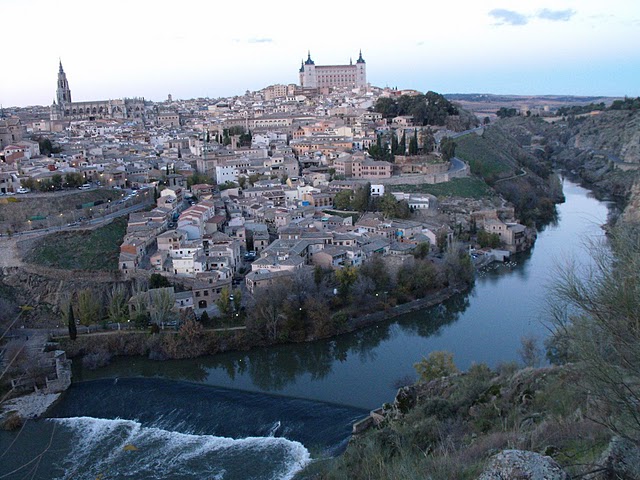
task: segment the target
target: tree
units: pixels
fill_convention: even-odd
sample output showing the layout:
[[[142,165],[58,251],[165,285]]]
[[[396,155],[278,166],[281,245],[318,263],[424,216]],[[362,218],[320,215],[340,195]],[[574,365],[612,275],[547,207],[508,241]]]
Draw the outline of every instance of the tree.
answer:
[[[187,178],[187,186],[190,187],[197,184],[215,184],[214,179],[202,173],[195,173]]]
[[[351,210],[351,197],[352,191],[345,189],[337,192],[334,198],[334,207],[339,210]]]
[[[81,324],[87,326],[101,320],[101,311],[102,303],[96,291],[89,288],[85,288],[78,293],[78,312],[80,319],[79,318]]]
[[[444,137],[441,141],[440,145],[440,149],[442,156],[445,161],[448,161],[455,156],[455,150],[457,145],[454,140],[449,137]]]
[[[74,172],[70,173],[67,173],[65,176],[66,186],[71,187],[71,188],[80,186],[85,183],[84,182],[84,177],[79,173]]]
[[[429,241],[424,241],[426,242],[419,243],[416,247],[413,252],[414,257],[418,259],[425,259],[428,254],[430,250],[430,245]]]
[[[68,326],[69,336],[71,340],[76,340],[77,336],[77,329],[74,316],[72,304],[73,303],[69,302],[68,311],[67,318],[68,316]]]
[[[393,155],[397,155],[399,150],[399,146],[397,137],[395,132],[394,130],[391,134],[391,154]]]
[[[621,224],[611,231],[608,244],[603,240],[589,244],[589,253],[593,260],[589,267],[579,266],[575,262],[558,266],[555,281],[550,290],[549,308],[552,324],[555,328],[554,336],[562,338],[567,348],[568,356],[580,373],[578,385],[591,400],[594,406],[593,419],[605,425],[615,433],[640,445],[640,353],[640,260],[640,225]]]
[[[59,190],[62,188],[63,182],[63,178],[61,174],[54,174],[51,178],[51,184],[53,185],[54,189]]]
[[[347,266],[336,271],[335,274],[336,279],[338,282],[338,293],[341,298],[345,301],[347,300],[351,290],[351,288],[357,279],[358,277],[358,271],[355,267]]]
[[[314,268],[313,279],[314,277],[314,283],[316,287],[316,290],[319,291],[321,286],[324,279],[324,272],[323,268],[319,265],[316,265]]]
[[[418,146],[417,129],[414,129],[414,134],[410,140],[409,145],[409,155],[417,155],[418,153]]]
[[[394,195],[389,192],[385,192],[379,202],[379,207],[385,218],[390,218],[395,217],[396,210],[398,201],[396,199]]]
[[[541,350],[538,344],[538,339],[534,336],[529,335],[521,337],[521,347],[518,352],[523,362],[526,367],[537,367],[540,365],[542,354]]]
[[[453,360],[453,356],[451,353],[444,351],[432,351],[427,358],[423,357],[421,361],[415,364],[414,367],[419,376],[419,380],[423,382],[428,382],[435,379],[452,375],[458,372],[458,370]]]
[[[46,138],[41,138],[38,143],[39,143],[39,147],[40,151],[41,154],[48,157],[51,155],[53,148],[51,141],[48,138],[44,137]]]
[[[127,297],[124,288],[120,285],[114,285],[108,293],[107,306],[107,310],[106,312],[108,320],[113,323],[118,323],[123,322],[128,318]]]
[[[163,288],[172,286],[170,282],[166,277],[162,275],[157,273],[152,273],[149,278],[149,289]]]
[[[497,233],[490,233],[483,229],[482,229],[477,232],[477,241],[481,248],[485,248],[487,247],[494,248],[498,248],[501,244],[501,239]]]
[[[233,306],[235,311],[238,312],[240,311],[242,300],[242,291],[239,289],[234,289],[233,292]]]
[[[164,323],[168,321],[174,309],[175,303],[175,295],[172,288],[168,288],[163,288],[152,289],[148,290],[150,307],[149,311],[152,322],[159,324]]]
[[[367,211],[369,205],[371,194],[371,185],[368,181],[365,185],[359,186],[356,190],[351,203],[351,208],[360,212]]]
[[[431,129],[429,127],[424,135],[423,146],[423,152],[425,153],[429,153],[433,152],[434,149],[436,144],[435,138]]]
[[[391,286],[391,277],[388,268],[381,254],[375,254],[374,256],[361,266],[359,271],[360,275],[366,276],[372,279],[375,285],[376,291],[383,292],[389,290]]]
[[[232,311],[232,305],[230,297],[231,295],[231,290],[226,286],[221,289],[220,296],[216,302],[216,304],[223,316],[229,316]]]
[[[443,228],[440,228],[436,233],[436,245],[440,253],[441,253],[445,251],[448,245],[449,233],[447,229]]]
[[[499,119],[500,118],[507,118],[517,116],[517,111],[515,108],[511,108],[501,107],[496,113]]]
[[[271,342],[282,338],[283,335],[281,329],[286,321],[286,317],[284,313],[284,306],[289,290],[287,281],[279,281],[260,289],[256,294],[256,298],[255,303],[251,309],[247,321],[247,328],[250,332],[262,337]]]

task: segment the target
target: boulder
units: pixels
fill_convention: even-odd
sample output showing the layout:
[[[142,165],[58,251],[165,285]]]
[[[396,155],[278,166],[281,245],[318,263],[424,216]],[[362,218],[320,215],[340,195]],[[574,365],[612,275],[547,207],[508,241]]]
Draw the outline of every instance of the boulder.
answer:
[[[562,469],[551,457],[545,456],[534,452],[518,450],[504,450],[491,458],[487,467],[481,475],[478,480],[568,480],[569,476]]]
[[[640,447],[628,440],[620,437],[614,437],[601,458],[600,463],[607,470],[598,478],[607,479],[636,480],[640,480]]]

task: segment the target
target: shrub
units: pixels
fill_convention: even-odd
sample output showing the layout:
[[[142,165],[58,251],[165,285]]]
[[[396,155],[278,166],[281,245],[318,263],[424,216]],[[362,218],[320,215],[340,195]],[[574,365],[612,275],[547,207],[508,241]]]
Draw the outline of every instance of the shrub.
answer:
[[[434,351],[429,354],[428,358],[423,357],[422,360],[414,365],[421,381],[426,382],[434,379],[451,375],[458,372],[458,370],[453,360],[453,356],[451,353],[444,351]]]

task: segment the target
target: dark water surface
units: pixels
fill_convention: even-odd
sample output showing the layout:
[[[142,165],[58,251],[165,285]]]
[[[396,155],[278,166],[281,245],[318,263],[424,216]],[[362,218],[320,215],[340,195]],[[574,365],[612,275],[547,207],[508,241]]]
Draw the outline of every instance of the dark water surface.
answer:
[[[564,180],[565,203],[558,206],[559,220],[540,232],[534,249],[506,264],[481,272],[472,291],[452,298],[443,305],[401,317],[352,334],[313,343],[281,346],[179,361],[158,362],[137,358],[122,358],[95,372],[74,370],[74,385],[50,414],[50,420],[30,422],[0,463],[0,475],[6,474],[46,448],[53,432],[53,441],[33,478],[204,478],[245,479],[288,478],[311,458],[340,451],[348,437],[351,422],[369,410],[393,399],[398,381],[415,375],[413,364],[436,349],[451,351],[459,368],[465,369],[475,361],[492,365],[517,359],[522,335],[546,336],[544,296],[557,266],[570,258],[588,262],[584,240],[604,235],[600,226],[606,222],[608,207],[580,186]],[[0,454],[6,451],[17,435],[1,433]],[[24,478],[25,469],[8,478]]]

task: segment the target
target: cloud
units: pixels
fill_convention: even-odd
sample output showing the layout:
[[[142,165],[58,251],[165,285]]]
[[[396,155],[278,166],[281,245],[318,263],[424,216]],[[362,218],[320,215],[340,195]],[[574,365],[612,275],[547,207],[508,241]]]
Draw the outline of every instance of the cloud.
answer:
[[[545,8],[538,12],[537,18],[546,20],[555,21],[566,21],[570,20],[572,16],[576,13],[573,9],[559,10],[551,10]]]
[[[259,44],[274,43],[274,40],[271,38],[258,38],[254,37],[248,39],[234,38],[230,41],[235,44]]]
[[[514,11],[503,9],[494,9],[489,12],[490,16],[496,19],[496,25],[526,25],[528,22],[528,17],[525,15]]]

